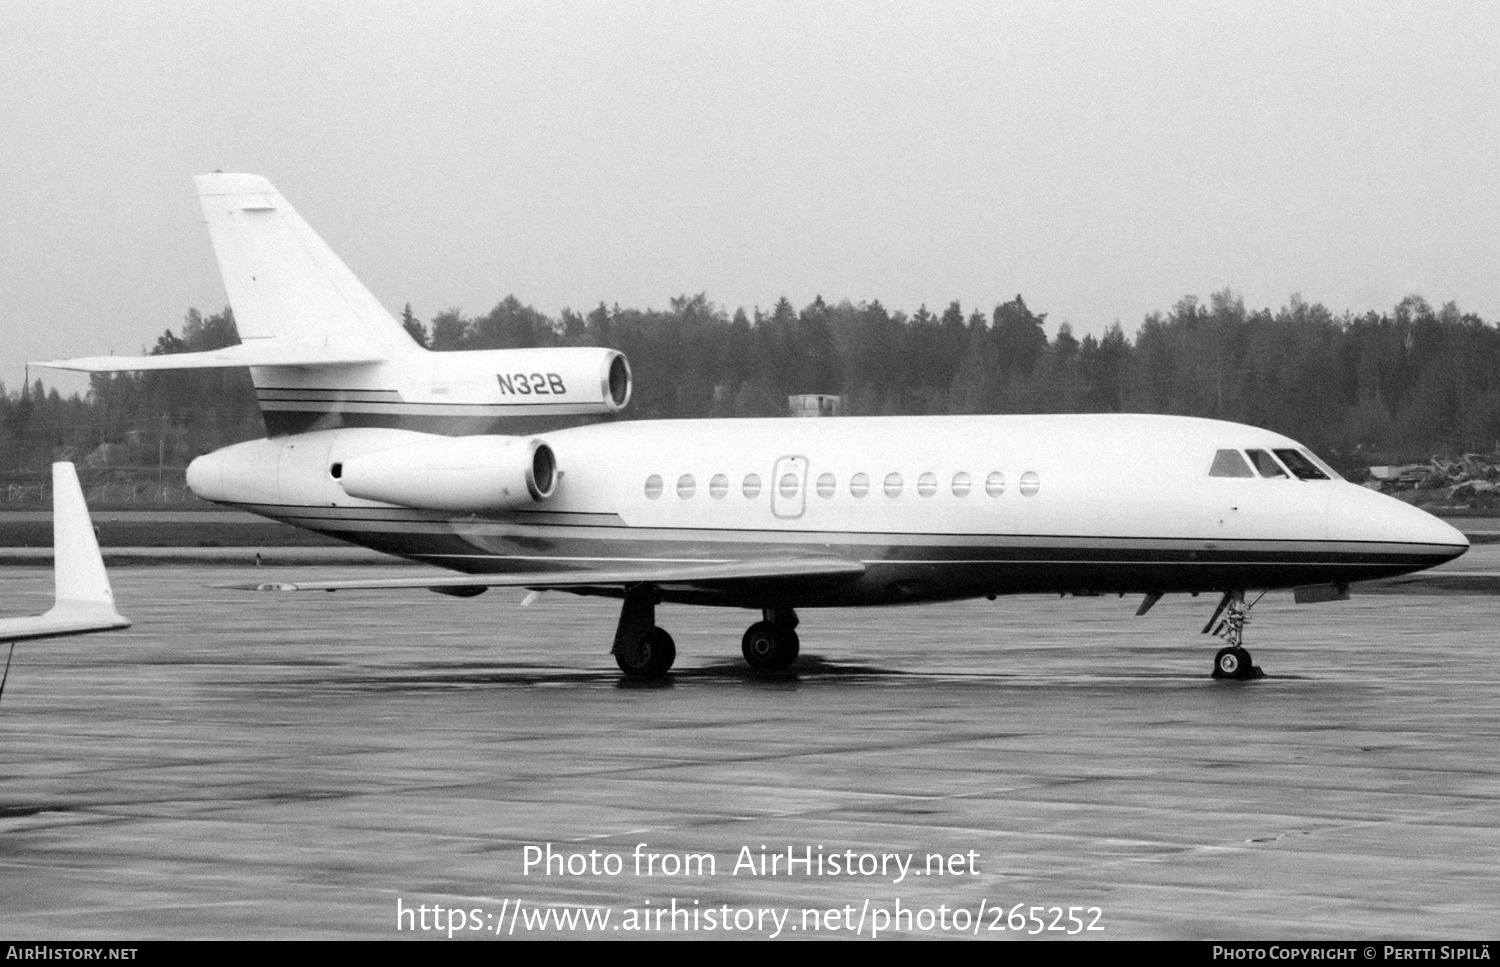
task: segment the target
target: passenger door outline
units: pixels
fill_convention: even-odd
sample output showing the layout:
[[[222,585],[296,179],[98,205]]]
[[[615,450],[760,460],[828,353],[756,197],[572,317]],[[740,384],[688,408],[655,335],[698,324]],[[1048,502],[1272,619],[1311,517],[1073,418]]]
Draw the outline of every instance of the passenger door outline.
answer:
[[[805,510],[806,502],[808,459],[802,456],[785,456],[777,459],[770,483],[772,491],[772,508],[774,516],[780,519],[796,519],[801,517]],[[797,481],[796,492],[791,498],[782,494],[782,478],[789,474],[793,475]]]

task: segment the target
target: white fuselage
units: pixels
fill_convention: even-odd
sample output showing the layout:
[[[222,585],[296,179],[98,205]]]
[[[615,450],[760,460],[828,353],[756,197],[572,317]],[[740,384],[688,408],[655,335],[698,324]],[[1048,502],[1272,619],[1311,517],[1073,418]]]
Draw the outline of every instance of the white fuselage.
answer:
[[[550,497],[510,510],[458,515],[351,498],[329,470],[335,463],[422,439],[423,433],[379,428],[349,428],[252,441],[198,459],[188,479],[197,494],[392,553],[472,573],[618,567],[621,563],[741,560],[774,554],[835,554],[859,560],[869,569],[860,581],[833,589],[816,587],[785,602],[803,606],[897,602],[1022,592],[1188,591],[1340,583],[1422,569],[1460,554],[1468,543],[1457,531],[1420,510],[1341,480],[1210,476],[1218,451],[1301,449],[1295,442],[1265,429],[1181,416],[1099,415],[648,421],[603,423],[539,434],[555,455],[560,477]],[[762,606],[758,598],[717,592],[680,598]]]

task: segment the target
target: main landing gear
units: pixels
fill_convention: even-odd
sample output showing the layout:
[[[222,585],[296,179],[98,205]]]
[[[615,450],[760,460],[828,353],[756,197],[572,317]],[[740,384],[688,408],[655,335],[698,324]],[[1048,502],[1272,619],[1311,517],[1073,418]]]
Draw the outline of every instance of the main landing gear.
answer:
[[[675,644],[670,634],[655,624],[655,607],[660,598],[656,586],[643,584],[627,588],[612,649],[618,665],[628,679],[651,680],[665,678],[675,659]],[[793,608],[763,608],[763,619],[750,626],[742,639],[742,651],[748,664],[758,671],[777,671],[786,669],[797,659],[801,644],[795,630],[799,620]]]
[[[621,670],[629,679],[650,680],[664,678],[675,660],[676,651],[673,639],[665,630],[655,625],[654,610],[659,597],[655,585],[637,585],[627,589],[613,645],[612,651]]]
[[[1203,629],[1203,634],[1212,633],[1224,639],[1228,645],[1216,652],[1212,676],[1217,679],[1246,680],[1263,676],[1263,672],[1254,665],[1250,654],[1242,645],[1245,626],[1249,619],[1250,606],[1245,603],[1243,590],[1232,590],[1225,593],[1213,615]]]
[[[742,652],[746,661],[753,669],[765,671],[777,671],[786,669],[797,659],[800,649],[800,642],[795,630],[799,620],[792,608],[765,608],[763,612],[763,620],[751,625],[744,635],[742,641]]]

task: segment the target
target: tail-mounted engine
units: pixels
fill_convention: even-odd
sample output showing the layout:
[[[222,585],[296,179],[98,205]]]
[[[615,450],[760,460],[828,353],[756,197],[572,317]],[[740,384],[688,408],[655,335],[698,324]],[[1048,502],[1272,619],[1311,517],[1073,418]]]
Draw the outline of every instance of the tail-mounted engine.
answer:
[[[350,457],[330,467],[333,475],[348,496],[409,507],[450,512],[479,512],[523,508],[548,499],[555,491],[559,475],[552,449],[540,439],[489,435],[483,436],[434,438]]]
[[[482,403],[501,406],[504,412],[533,415],[608,414],[624,409],[631,395],[632,379],[627,357],[617,351],[604,348],[566,347],[522,349],[484,350],[430,354],[432,396],[427,402]]]

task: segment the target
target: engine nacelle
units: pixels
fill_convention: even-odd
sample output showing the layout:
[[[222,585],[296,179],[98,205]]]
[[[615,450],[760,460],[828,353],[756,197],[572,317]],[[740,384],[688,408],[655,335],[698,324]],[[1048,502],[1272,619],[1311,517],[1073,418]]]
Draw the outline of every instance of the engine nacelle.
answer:
[[[585,347],[560,347],[431,353],[427,358],[431,363],[429,394],[424,401],[496,405],[519,412],[564,415],[614,413],[626,406],[631,394],[632,376],[626,356],[612,349]]]
[[[559,477],[553,452],[544,441],[532,438],[491,435],[462,437],[438,437],[350,457],[329,469],[348,496],[413,508],[457,512],[474,512],[516,509],[545,500],[553,494]]]

